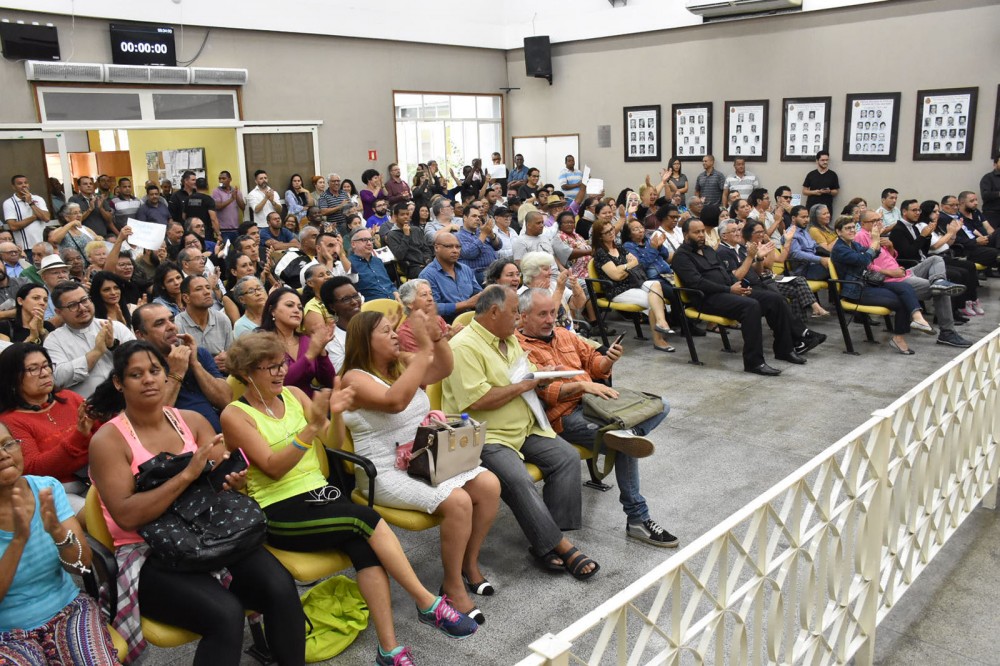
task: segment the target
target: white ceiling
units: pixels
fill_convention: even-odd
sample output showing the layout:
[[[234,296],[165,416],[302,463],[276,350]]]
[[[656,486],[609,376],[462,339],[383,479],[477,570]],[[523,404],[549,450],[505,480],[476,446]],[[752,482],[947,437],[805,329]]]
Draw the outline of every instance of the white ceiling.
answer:
[[[435,0],[429,3],[418,0],[301,0],[280,4],[267,0],[83,0],[6,0],[4,7],[37,14],[49,14],[175,25],[205,26],[356,37],[459,45],[508,50],[521,47],[525,36],[549,35],[553,43],[630,34],[701,24],[701,18],[685,10],[685,0],[627,0],[627,6],[612,7],[609,0]],[[884,0],[803,0],[804,12]]]

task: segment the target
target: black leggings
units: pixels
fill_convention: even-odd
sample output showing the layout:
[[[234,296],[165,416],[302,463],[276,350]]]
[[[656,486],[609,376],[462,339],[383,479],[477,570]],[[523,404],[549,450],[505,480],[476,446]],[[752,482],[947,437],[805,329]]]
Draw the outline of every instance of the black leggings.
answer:
[[[151,557],[144,563],[139,576],[138,599],[143,616],[197,633],[202,636],[192,662],[196,665],[217,666],[240,663],[244,635],[245,609],[255,610],[263,613],[265,633],[272,656],[282,666],[296,666],[305,664],[305,617],[294,580],[285,568],[262,547],[227,567],[232,576],[232,581],[227,591],[208,573],[181,573],[168,568]]]
[[[380,560],[367,542],[381,518],[377,512],[366,506],[354,504],[349,501],[332,501],[325,504],[309,503],[310,494],[306,493],[267,506],[263,509],[268,521],[268,543],[278,549],[300,552],[311,552],[334,549],[342,550],[351,560],[355,570],[381,566]]]

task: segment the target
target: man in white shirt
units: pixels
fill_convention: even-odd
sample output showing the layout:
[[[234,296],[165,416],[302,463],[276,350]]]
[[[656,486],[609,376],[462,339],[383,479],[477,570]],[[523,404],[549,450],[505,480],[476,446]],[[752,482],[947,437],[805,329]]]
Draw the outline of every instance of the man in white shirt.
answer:
[[[3,215],[5,222],[12,232],[14,237],[14,242],[22,249],[29,249],[35,244],[42,241],[42,232],[46,222],[50,221],[50,215],[46,205],[42,198],[31,193],[29,181],[25,175],[14,175],[10,181],[15,194],[3,202]]]
[[[269,186],[267,172],[263,170],[256,170],[254,176],[256,187],[246,194],[246,214],[245,221],[253,220],[260,229],[267,226],[267,216],[272,212],[282,213],[282,199],[278,193]]]
[[[58,389],[71,389],[85,398],[89,398],[99,384],[109,377],[113,368],[112,351],[119,343],[134,340],[133,332],[119,322],[94,318],[94,306],[85,289],[77,283],[67,281],[59,284],[53,289],[51,295],[55,308],[66,322],[47,336],[44,343],[54,366],[54,382]]]

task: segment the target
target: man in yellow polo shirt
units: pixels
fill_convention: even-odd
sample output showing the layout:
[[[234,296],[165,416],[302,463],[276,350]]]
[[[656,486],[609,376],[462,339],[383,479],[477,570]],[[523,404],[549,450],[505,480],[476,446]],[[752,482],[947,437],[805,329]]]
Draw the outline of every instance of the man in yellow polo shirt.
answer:
[[[486,423],[486,442],[482,455],[482,464],[500,478],[502,485],[501,497],[507,503],[531,545],[530,552],[542,566],[550,570],[566,569],[577,579],[584,580],[594,575],[600,567],[565,538],[561,530],[579,529],[581,525],[581,484],[579,455],[569,443],[555,435],[547,423],[539,423],[522,395],[532,394],[540,381],[533,379],[511,383],[511,372],[521,363],[534,370],[514,334],[518,311],[518,300],[515,291],[495,284],[486,288],[477,302],[475,319],[450,341],[454,357],[454,371],[443,382],[443,409],[449,413],[468,413],[473,419]],[[539,495],[524,466],[524,460],[537,465],[545,476],[543,496]]]

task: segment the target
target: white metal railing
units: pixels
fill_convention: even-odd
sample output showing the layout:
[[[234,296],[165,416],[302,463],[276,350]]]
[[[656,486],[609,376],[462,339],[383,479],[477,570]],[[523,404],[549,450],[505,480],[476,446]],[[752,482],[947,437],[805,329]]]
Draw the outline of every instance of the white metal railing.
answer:
[[[584,664],[818,664],[855,662],[862,666],[872,664],[876,627],[977,505],[995,508],[1000,432],[1000,330],[995,330],[887,407],[719,525],[558,634],[547,634],[529,646],[533,653],[517,666]]]

